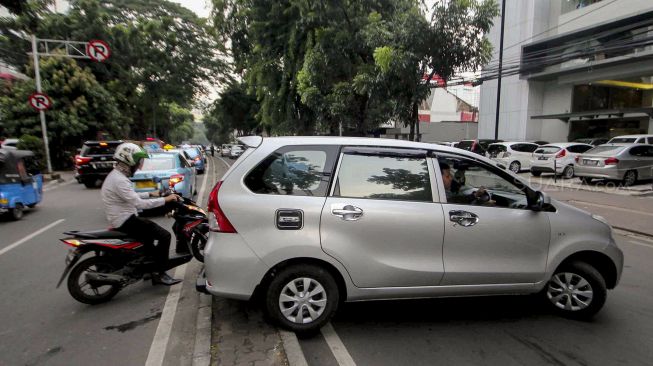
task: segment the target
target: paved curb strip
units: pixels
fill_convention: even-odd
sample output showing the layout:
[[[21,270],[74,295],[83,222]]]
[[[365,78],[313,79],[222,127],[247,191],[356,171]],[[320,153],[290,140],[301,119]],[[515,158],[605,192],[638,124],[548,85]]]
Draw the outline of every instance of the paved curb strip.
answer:
[[[308,366],[307,362],[300,346],[297,338],[295,333],[288,331],[279,329],[279,332],[289,365],[290,366]]]

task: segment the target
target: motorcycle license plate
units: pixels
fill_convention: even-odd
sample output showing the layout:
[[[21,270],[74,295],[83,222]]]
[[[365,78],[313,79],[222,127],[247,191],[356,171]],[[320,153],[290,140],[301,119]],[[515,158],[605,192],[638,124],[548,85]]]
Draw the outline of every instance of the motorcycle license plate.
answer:
[[[136,181],[135,183],[135,187],[138,189],[155,188],[156,188],[156,183],[153,181]]]

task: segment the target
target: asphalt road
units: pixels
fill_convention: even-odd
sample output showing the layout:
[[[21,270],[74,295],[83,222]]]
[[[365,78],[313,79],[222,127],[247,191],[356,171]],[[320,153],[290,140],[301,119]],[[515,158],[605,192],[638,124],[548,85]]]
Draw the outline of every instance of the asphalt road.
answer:
[[[64,268],[64,261],[68,248],[59,241],[64,231],[76,229],[89,230],[107,227],[98,189],[88,189],[76,183],[58,185],[44,194],[44,200],[35,209],[27,211],[22,221],[0,220],[0,325],[0,365],[145,365],[191,365],[199,295],[193,290],[199,266],[195,260],[185,267],[185,280],[180,291],[176,311],[171,313],[172,324],[157,331],[170,289],[164,286],[153,286],[148,282],[141,282],[127,287],[108,303],[90,306],[76,302],[68,293],[64,283],[58,290],[55,286]],[[216,179],[225,172],[225,165],[216,160],[210,166],[204,194],[206,198]],[[171,218],[158,217],[152,219],[165,228],[171,228],[173,222]],[[154,342],[155,334],[165,340]],[[198,176],[198,182],[202,182],[204,176]]]

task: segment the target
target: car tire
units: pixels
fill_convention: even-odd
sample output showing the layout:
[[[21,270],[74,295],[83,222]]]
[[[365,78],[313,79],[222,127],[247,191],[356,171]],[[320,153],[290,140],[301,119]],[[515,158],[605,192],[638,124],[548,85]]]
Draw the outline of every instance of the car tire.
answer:
[[[625,173],[622,181],[622,185],[626,187],[628,187],[634,185],[637,181],[637,172],[634,170],[630,170]]]
[[[531,175],[537,177],[541,176],[542,172],[540,171],[531,171]]]
[[[12,220],[17,221],[23,218],[24,212],[24,208],[22,204],[16,204],[15,208],[10,209],[9,212],[10,216]]]
[[[283,269],[272,279],[267,287],[265,295],[265,312],[274,322],[291,331],[304,334],[311,334],[317,331],[330,320],[336,311],[340,300],[339,290],[334,278],[328,271],[319,266],[302,264],[288,267]]]
[[[580,320],[587,320],[594,316],[604,305],[607,297],[607,291],[605,281],[602,275],[591,265],[587,263],[577,261],[561,266],[553,275],[543,290],[544,298],[552,309],[559,314],[568,318]]]
[[[569,165],[570,166],[565,167],[562,173],[562,177],[565,179],[570,179],[574,177],[574,170],[573,166]]]
[[[591,184],[592,180],[592,178],[590,177],[580,177],[581,183],[587,185]]]
[[[512,161],[509,166],[509,170],[516,174],[518,174],[521,170],[521,165],[519,161]]]
[[[96,181],[92,180],[84,180],[82,181],[85,187],[91,189],[96,187]]]

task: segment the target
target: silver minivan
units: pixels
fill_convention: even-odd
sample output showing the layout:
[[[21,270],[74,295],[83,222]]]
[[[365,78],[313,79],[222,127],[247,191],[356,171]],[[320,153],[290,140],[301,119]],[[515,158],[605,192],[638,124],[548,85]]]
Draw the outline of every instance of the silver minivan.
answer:
[[[256,295],[263,299],[266,313],[283,327],[298,332],[314,331],[326,323],[342,301],[513,294],[537,294],[556,311],[573,318],[587,318],[599,311],[606,301],[606,290],[616,287],[622,273],[623,255],[615,243],[610,225],[603,218],[554,200],[528,186],[525,180],[476,154],[445,146],[396,140],[328,137],[291,137],[263,138],[255,136],[240,139],[248,148],[215,186],[209,197],[210,234],[205,251],[205,270],[198,280],[198,289],[222,297],[247,300]]]

